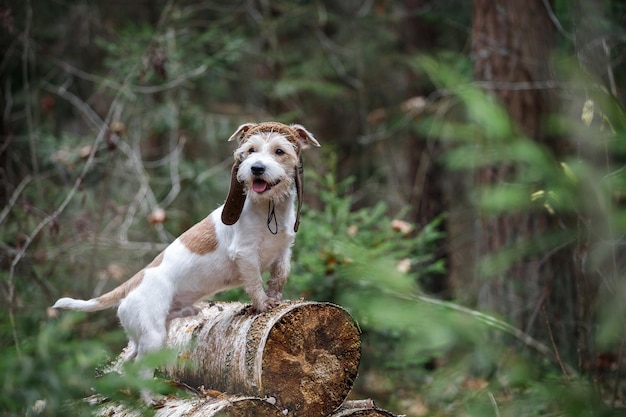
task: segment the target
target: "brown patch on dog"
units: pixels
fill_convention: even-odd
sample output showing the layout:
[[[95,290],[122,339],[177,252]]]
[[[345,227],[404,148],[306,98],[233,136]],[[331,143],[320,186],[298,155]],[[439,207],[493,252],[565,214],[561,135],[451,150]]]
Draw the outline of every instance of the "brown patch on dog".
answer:
[[[186,247],[193,253],[200,255],[203,255],[214,251],[218,247],[218,242],[214,222],[208,217],[192,227],[180,236],[179,238],[182,244]]]
[[[146,266],[146,268],[150,268],[159,266],[161,264],[164,257],[164,251],[155,257],[155,258],[151,263]]]
[[[132,277],[119,286],[97,298],[97,302],[104,308],[112,307],[127,296],[131,291],[140,285],[144,277],[145,270],[149,268],[156,267],[161,264],[164,257],[164,252],[162,252],[156,256],[154,260],[143,269],[138,272]]]

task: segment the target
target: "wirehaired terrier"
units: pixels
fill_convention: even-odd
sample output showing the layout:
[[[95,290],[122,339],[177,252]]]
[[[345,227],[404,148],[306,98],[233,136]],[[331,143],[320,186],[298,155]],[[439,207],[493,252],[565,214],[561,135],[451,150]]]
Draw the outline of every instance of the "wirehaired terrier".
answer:
[[[311,146],[321,146],[314,136],[301,125],[295,124],[290,126],[275,122],[240,125],[228,141],[237,140],[239,145],[235,151],[229,192],[225,203],[180,236],[143,269],[121,285],[107,293],[89,300],[60,298],[52,308],[86,311],[96,311],[118,306],[117,314],[130,340],[126,359],[138,358],[165,346],[170,321],[175,318],[194,315],[199,312],[193,303],[227,289],[243,286],[251,300],[254,311],[263,312],[282,301],[282,289],[290,272],[291,247],[299,226],[303,190],[301,151]],[[266,270],[271,274],[265,291],[262,275]]]

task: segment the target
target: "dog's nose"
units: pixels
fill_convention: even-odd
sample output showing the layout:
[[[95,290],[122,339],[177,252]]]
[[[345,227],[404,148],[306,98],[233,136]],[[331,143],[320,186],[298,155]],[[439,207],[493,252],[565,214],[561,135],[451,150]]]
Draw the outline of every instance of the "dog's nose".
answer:
[[[261,175],[265,172],[266,168],[262,163],[256,163],[251,166],[251,170],[254,175]]]

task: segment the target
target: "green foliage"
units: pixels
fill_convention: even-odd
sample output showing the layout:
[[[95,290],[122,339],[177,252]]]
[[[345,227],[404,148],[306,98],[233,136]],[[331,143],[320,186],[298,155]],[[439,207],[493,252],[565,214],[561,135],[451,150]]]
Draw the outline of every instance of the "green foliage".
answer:
[[[350,178],[338,182],[335,173],[331,171],[320,175],[312,173],[307,179],[310,189],[317,189],[321,210],[306,208],[294,250],[292,273],[286,289],[287,295],[334,302],[346,307],[356,318],[365,334],[367,344],[380,347],[378,351],[366,349],[363,366],[377,365],[390,369],[402,369],[427,362],[435,352],[448,350],[465,332],[457,317],[450,317],[444,309],[417,301],[411,297],[420,294],[420,281],[432,275],[442,277],[445,270],[443,260],[434,258],[444,234],[440,231],[441,217],[418,231],[414,226],[395,219],[396,228],[384,203],[371,207],[355,209],[349,191],[354,181]]]
[[[447,167],[467,174],[470,194],[468,199],[480,220],[488,224],[491,220],[504,236],[500,249],[486,254],[478,261],[474,273],[479,284],[486,286],[496,281],[512,288],[513,293],[524,285],[509,282],[517,265],[538,262],[545,268],[555,254],[573,248],[574,257],[551,269],[547,285],[566,293],[566,286],[557,286],[564,274],[567,280],[576,280],[577,294],[560,294],[540,304],[544,310],[554,302],[561,317],[571,317],[558,325],[570,328],[570,336],[580,331],[572,322],[580,317],[586,319],[586,336],[577,342],[579,361],[593,361],[593,355],[606,350],[623,350],[624,309],[617,305],[623,297],[623,264],[616,262],[623,228],[619,223],[624,209],[621,199],[623,162],[624,113],[612,98],[601,94],[574,99],[581,120],[565,117],[549,119],[550,139],[542,141],[527,136],[512,124],[511,118],[493,94],[472,83],[464,67],[430,57],[419,57],[415,67],[429,75],[445,94],[436,98],[436,106],[447,110],[419,120],[418,130],[442,139],[450,146],[444,157]],[[594,386],[583,373],[593,371],[596,364],[588,363],[580,375],[565,366],[572,362],[573,338],[555,339],[551,333],[551,349],[543,348],[538,344],[531,344],[545,360],[542,367],[529,373],[535,360],[533,354],[525,350],[510,363],[506,353],[494,348],[471,347],[474,353],[482,352],[491,372],[475,372],[475,355],[464,355],[466,347],[454,351],[456,367],[468,362],[473,365],[460,374],[478,376],[483,387],[464,391],[460,384],[447,396],[438,397],[434,391],[442,389],[441,384],[431,384],[424,396],[441,408],[446,401],[459,401],[470,415],[481,415],[490,411],[500,415],[562,413],[566,415],[614,415],[618,411],[604,405],[621,397],[619,377]],[[459,374],[446,366],[432,375],[446,385]],[[503,401],[484,395],[499,390],[512,390],[513,398]],[[519,338],[519,329],[497,325],[498,331]],[[523,217],[528,223],[517,229],[509,227]],[[544,311],[544,317],[548,326],[556,327],[552,320]],[[585,271],[576,275],[572,270],[572,265]],[[531,273],[526,279],[533,280],[541,275]],[[481,181],[481,175],[490,175],[490,181]],[[571,387],[574,392],[566,393],[562,387]],[[496,322],[489,320],[486,324],[490,327]]]
[[[175,355],[167,350],[150,355],[138,362],[124,364],[122,375],[116,372],[100,373],[99,369],[106,366],[116,354],[111,353],[107,345],[125,338],[121,330],[97,333],[100,337],[76,338],[77,328],[84,325],[88,319],[86,314],[69,312],[61,315],[58,319],[40,323],[38,328],[33,329],[32,335],[21,335],[20,343],[3,347],[3,354],[0,363],[0,387],[3,394],[0,398],[0,408],[5,416],[40,416],[89,415],[98,401],[94,396],[94,405],[84,399],[95,395],[122,403],[134,408],[142,409],[145,415],[149,415],[154,411],[144,405],[138,394],[143,389],[163,394],[173,393],[173,388],[157,379],[147,380],[140,374],[143,369],[153,369],[175,359]],[[9,340],[10,329],[2,327],[3,340]],[[17,325],[24,329],[23,319]]]
[[[472,3],[460,0],[436,2],[236,1],[162,1],[116,5],[70,2],[50,4],[33,0],[1,8],[0,37],[6,55],[0,70],[4,116],[1,126],[2,195],[8,199],[0,220],[1,257],[0,292],[5,300],[0,311],[0,408],[2,415],[87,415],[93,409],[80,399],[95,392],[135,406],[145,382],[138,375],[142,365],[152,366],[169,358],[167,352],[125,369],[125,375],[96,376],[94,371],[120,350],[124,340],[112,312],[49,318],[45,309],[59,294],[91,295],[130,276],[172,239],[224,200],[232,149],[225,141],[238,123],[269,118],[301,122],[319,135],[324,149],[333,149],[312,165],[307,164],[307,202],[294,251],[292,275],[285,289],[287,297],[333,301],[347,307],[364,330],[364,358],[359,390],[400,413],[419,416],[405,402],[416,398],[431,415],[611,415],[622,376],[602,372],[593,387],[585,376],[601,351],[623,351],[626,286],[621,258],[626,218],[624,207],[626,139],[626,119],[620,102],[608,96],[589,76],[570,71],[579,65],[569,39],[560,39],[554,72],[574,86],[565,98],[575,115],[544,115],[550,139],[570,137],[569,152],[555,154],[553,142],[540,143],[521,133],[498,101],[472,80],[472,61],[455,53],[466,48]],[[455,283],[457,291],[477,297],[482,288],[518,262],[538,258],[538,269],[565,248],[575,246],[574,256],[586,273],[566,283],[545,281],[546,292],[584,294],[592,308],[573,322],[558,322],[553,329],[576,325],[592,349],[578,374],[562,372],[568,362],[554,357],[561,344],[546,346],[493,313],[478,311],[458,300],[443,301],[424,293],[430,282],[449,278],[442,252],[458,250],[445,234],[449,217],[443,214],[417,227],[397,220],[412,217],[414,210],[386,200],[384,166],[414,163],[408,154],[422,137],[445,149],[440,155],[442,183],[451,175],[463,175],[470,195],[463,210],[487,220],[516,215],[551,219],[558,226],[547,234],[529,236],[530,225],[501,250],[485,256],[474,270],[484,281]],[[609,1],[610,19],[596,19],[599,29],[610,31],[615,66],[623,40],[624,6]],[[569,34],[578,30],[570,2],[557,0],[553,9]],[[476,172],[500,167],[506,181],[475,187]],[[397,108],[409,98],[424,98],[425,108],[410,114]],[[242,290],[219,295],[224,300],[247,300]],[[543,311],[537,310],[536,328],[544,324]],[[394,151],[403,160],[379,158]],[[383,384],[367,375],[385,375]],[[152,216],[161,209],[168,221]],[[623,71],[614,71],[619,86]],[[414,51],[433,50],[431,57]],[[388,388],[369,395],[375,386]],[[582,345],[566,340],[574,350]],[[149,385],[159,392],[169,388]]]
[[[392,219],[388,217],[386,205],[382,202],[372,207],[354,209],[349,190],[354,181],[351,177],[338,182],[334,171],[321,175],[311,172],[307,179],[311,190],[317,189],[321,210],[315,210],[305,207],[302,221],[303,225],[294,248],[293,270],[289,290],[292,294],[318,299],[338,302],[341,294],[369,288],[382,290],[387,293],[405,294],[417,291],[420,279],[432,274],[444,272],[443,260],[434,258],[434,254],[443,236],[438,227],[442,219],[437,219],[419,231],[415,231],[413,226],[405,222],[399,227],[394,227]]]
[[[101,339],[77,340],[73,335],[80,315],[67,314],[63,316],[60,320],[43,324],[30,336],[23,339],[19,345],[3,346],[2,360],[0,360],[0,377],[3,394],[0,398],[0,407],[3,411],[3,415],[37,415],[51,416],[64,415],[70,412],[80,414],[88,409],[82,398],[91,394],[91,389],[96,385],[95,370],[109,355]],[[3,327],[3,333],[10,334],[10,330]],[[41,413],[34,411],[39,407],[44,408]]]

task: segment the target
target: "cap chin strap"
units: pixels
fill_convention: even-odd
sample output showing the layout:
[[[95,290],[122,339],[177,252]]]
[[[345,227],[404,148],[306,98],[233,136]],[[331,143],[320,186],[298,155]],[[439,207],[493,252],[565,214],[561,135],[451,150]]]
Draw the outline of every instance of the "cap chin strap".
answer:
[[[300,221],[302,204],[303,200],[303,163],[302,158],[299,154],[299,161],[298,166],[296,170],[295,177],[295,183],[297,196],[297,200],[296,219],[294,225],[294,232],[298,232]],[[300,148],[298,148],[298,153],[300,153]]]

